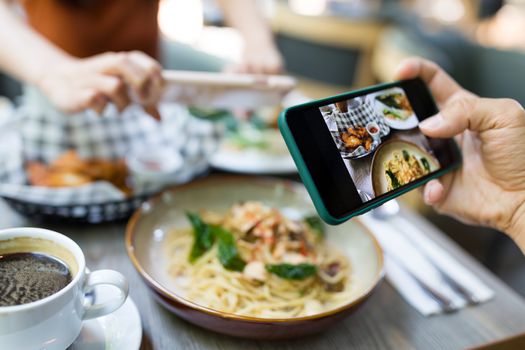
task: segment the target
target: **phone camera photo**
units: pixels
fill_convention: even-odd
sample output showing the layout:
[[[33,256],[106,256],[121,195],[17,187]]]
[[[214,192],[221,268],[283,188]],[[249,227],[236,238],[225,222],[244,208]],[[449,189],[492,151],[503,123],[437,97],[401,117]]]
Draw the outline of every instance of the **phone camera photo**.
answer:
[[[418,127],[419,121],[404,89],[400,87],[394,87],[347,99],[323,106],[319,108],[325,123],[362,201],[365,202],[397,189],[442,168],[431,146],[428,138],[421,133]]]

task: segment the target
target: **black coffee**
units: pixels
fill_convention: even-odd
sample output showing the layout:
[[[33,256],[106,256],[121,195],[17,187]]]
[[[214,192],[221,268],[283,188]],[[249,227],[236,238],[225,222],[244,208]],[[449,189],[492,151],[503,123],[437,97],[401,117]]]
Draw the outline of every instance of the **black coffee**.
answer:
[[[0,255],[0,306],[10,306],[28,303],[42,299],[57,292],[66,286],[72,279],[68,266],[58,259],[43,254],[29,253],[14,253],[10,254]]]

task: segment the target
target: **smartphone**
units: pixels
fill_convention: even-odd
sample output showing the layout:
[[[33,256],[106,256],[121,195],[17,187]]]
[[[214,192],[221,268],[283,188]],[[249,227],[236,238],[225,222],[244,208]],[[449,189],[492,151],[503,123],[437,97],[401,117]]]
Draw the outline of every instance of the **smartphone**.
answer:
[[[295,106],[285,109],[279,117],[279,127],[307,189],[321,218],[329,224],[338,224],[378,206],[387,201],[457,168],[461,163],[461,156],[454,139],[438,139],[425,137],[418,128],[419,122],[437,113],[438,108],[426,84],[421,79],[417,78],[374,86]]]

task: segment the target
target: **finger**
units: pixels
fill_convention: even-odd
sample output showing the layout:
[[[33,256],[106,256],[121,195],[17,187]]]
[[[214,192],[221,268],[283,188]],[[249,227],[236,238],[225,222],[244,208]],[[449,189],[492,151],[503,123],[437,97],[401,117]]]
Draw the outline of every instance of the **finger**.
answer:
[[[155,68],[151,68],[144,67],[144,61],[141,55],[137,53],[132,54],[128,53],[107,53],[105,54],[99,55],[91,59],[90,64],[91,68],[98,72],[117,76],[121,78],[125,84],[129,86],[133,91],[133,93],[139,97],[143,94],[149,84],[150,72],[155,71]],[[151,64],[152,67],[155,65]]]
[[[141,99],[140,103],[144,105],[157,105],[162,97],[164,91],[165,81],[160,70],[158,73],[154,73],[151,77],[146,91]]]
[[[403,60],[398,67],[395,75],[397,79],[409,79],[419,77],[426,82],[438,103],[443,103],[456,93],[463,91],[460,85],[453,79],[440,67],[434,62],[418,57],[414,57]]]
[[[130,99],[127,90],[127,88],[120,78],[114,76],[98,74],[99,75],[91,75],[81,81],[80,86],[87,90],[94,91],[93,102],[89,107],[100,113],[105,107],[109,101],[113,102],[121,112],[130,103]]]
[[[132,62],[137,66],[141,67],[142,71],[146,74],[146,79],[142,83],[138,91],[139,98],[140,98],[144,101],[149,101],[160,95],[160,91],[162,88],[163,84],[161,84],[162,80],[162,76],[161,74],[162,70],[160,65],[157,61],[145,54],[138,51],[134,51],[129,54],[129,56]]]
[[[435,205],[441,201],[444,197],[444,193],[445,193],[443,185],[439,180],[434,179],[430,181],[425,185],[423,197],[426,204],[429,205]]]
[[[96,78],[98,79],[97,87],[106,97],[114,103],[119,111],[123,111],[130,103],[130,99],[127,90],[126,86],[120,78],[111,76],[100,76]]]
[[[134,61],[138,65],[139,65],[149,74],[147,75],[160,74],[162,69],[159,63],[153,58],[139,51],[133,51],[129,53],[130,59]]]
[[[129,55],[124,55],[119,61],[118,65],[110,67],[104,71],[107,73],[112,74],[120,77],[124,82],[133,92],[139,99],[142,97],[149,84],[149,75],[146,69],[145,69],[133,59]]]
[[[465,98],[456,100],[446,105],[438,114],[423,121],[419,125],[422,132],[426,135],[431,137],[448,138],[457,135],[466,130],[481,132],[492,129],[497,129],[515,126],[519,125],[522,121],[523,113],[523,108],[515,101],[508,99]]]
[[[144,109],[146,113],[153,117],[155,120],[159,121],[161,120],[161,116],[160,113],[155,105],[150,105],[152,106],[143,106]]]
[[[99,95],[97,95],[95,99],[94,97],[92,104],[91,102],[91,109],[93,109],[98,115],[102,115],[103,112],[108,103],[108,99],[103,96]]]

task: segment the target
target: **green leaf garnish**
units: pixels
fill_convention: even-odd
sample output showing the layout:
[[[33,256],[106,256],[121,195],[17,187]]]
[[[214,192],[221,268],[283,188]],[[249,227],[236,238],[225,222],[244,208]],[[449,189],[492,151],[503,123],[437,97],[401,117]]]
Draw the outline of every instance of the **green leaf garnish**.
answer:
[[[229,270],[242,272],[246,264],[244,260],[240,256],[235,241],[235,239],[232,233],[222,227],[218,226],[211,226],[212,233],[216,238],[218,242],[218,256],[219,260],[224,267]]]
[[[397,189],[397,188],[401,187],[401,185],[396,177],[391,170],[386,170],[385,172],[388,177],[390,178],[393,189]]]
[[[318,216],[314,215],[312,216],[306,217],[302,220],[320,237],[324,237],[325,235],[325,227],[323,222]]]
[[[385,109],[384,108],[383,113],[385,116],[390,115],[394,118],[392,119],[397,119],[402,120],[407,119],[404,116],[397,112],[391,109]]]
[[[423,165],[424,169],[428,172],[430,172],[431,171],[430,166],[430,165],[427,159],[423,157],[422,159],[421,157],[421,162]]]
[[[280,277],[284,279],[295,280],[302,280],[312,276],[316,274],[317,270],[316,266],[311,264],[305,263],[294,265],[286,263],[281,264],[267,264],[266,267],[267,271]]]
[[[201,256],[209,250],[213,245],[214,241],[214,237],[210,229],[210,226],[206,224],[198,214],[188,212],[186,215],[191,224],[193,228],[193,232],[194,240],[192,248],[189,257],[189,261],[193,263]]]
[[[402,151],[402,152],[404,160],[408,162],[410,158],[410,156],[408,152],[409,151],[403,150]]]
[[[239,134],[235,134],[228,140],[235,145],[240,148],[248,148],[265,149],[269,147],[268,142],[267,142],[263,140],[257,140],[248,138],[238,133]]]
[[[188,109],[189,113],[195,117],[214,121],[218,120],[222,120],[228,118],[232,115],[230,111],[226,110],[217,109],[211,108],[205,108],[190,106]]]

